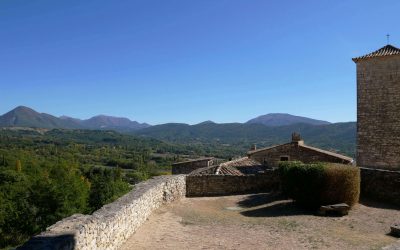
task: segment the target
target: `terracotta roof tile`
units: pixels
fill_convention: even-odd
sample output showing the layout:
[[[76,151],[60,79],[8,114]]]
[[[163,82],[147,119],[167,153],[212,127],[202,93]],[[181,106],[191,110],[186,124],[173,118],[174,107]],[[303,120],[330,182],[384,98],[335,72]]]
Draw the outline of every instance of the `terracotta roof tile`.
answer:
[[[205,157],[201,158],[189,160],[184,161],[180,162],[173,163],[172,165],[177,165],[190,163],[194,162],[209,161],[213,160],[215,158],[213,157]]]
[[[231,175],[240,176],[248,174],[256,174],[260,172],[265,171],[263,165],[256,161],[247,157],[244,157],[237,159],[223,163],[213,166],[200,168],[193,171],[188,175]]]
[[[218,166],[214,165],[212,166],[200,168],[195,170],[188,174],[191,175],[196,175],[194,176],[201,175],[215,175],[215,174],[217,170]]]
[[[358,57],[351,59],[355,62],[357,62],[363,59],[386,56],[396,55],[400,55],[400,49],[395,47],[391,45],[386,45],[380,49],[371,53],[367,54],[363,56]]]
[[[241,157],[243,158],[240,158],[223,163],[220,164],[220,166],[229,167],[248,167],[259,166],[263,166],[260,163],[250,158],[246,157]]]
[[[225,166],[221,166],[221,164],[217,169],[216,173],[214,174],[221,175],[231,175],[240,176],[245,175],[234,167]]]

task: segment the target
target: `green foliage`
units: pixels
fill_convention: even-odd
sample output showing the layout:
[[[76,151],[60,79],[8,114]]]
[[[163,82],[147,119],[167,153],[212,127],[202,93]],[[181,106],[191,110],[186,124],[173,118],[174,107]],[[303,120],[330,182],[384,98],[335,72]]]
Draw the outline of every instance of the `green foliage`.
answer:
[[[0,209],[0,247],[17,245],[26,240],[29,236],[45,229],[48,225],[52,224],[61,219],[74,213],[86,212],[87,208],[87,200],[89,193],[89,187],[85,181],[81,178],[80,171],[60,163],[56,165],[28,165],[31,170],[21,172],[16,169],[4,168],[0,168],[0,198],[1,202]]]
[[[239,152],[242,156],[249,149],[250,145],[256,144],[261,147],[265,147],[288,142],[294,130],[299,132],[305,140],[306,144],[328,150],[334,150],[346,155],[355,156],[356,136],[356,122],[349,122],[347,123],[339,123],[315,126],[306,124],[297,124],[285,126],[271,127],[259,124],[251,124],[229,123],[223,124],[205,123],[194,125],[181,124],[173,123],[154,126],[136,131],[135,133],[139,135],[147,136],[174,143],[183,143],[187,145],[192,145],[201,146],[200,149],[204,151],[204,156],[209,153],[222,158],[228,158],[234,156]]]
[[[22,167],[21,162],[22,161],[18,160],[16,162],[16,170],[17,172],[21,172],[22,171]]]
[[[13,245],[17,244],[35,231],[37,225],[35,225],[34,208],[29,205],[29,198],[30,192],[27,188],[29,185],[29,180],[24,174],[16,172],[15,169],[5,169],[0,172],[0,196],[2,200],[0,207],[0,213],[2,216],[0,227],[1,234],[0,235],[0,247],[4,247],[8,245]]]
[[[353,166],[338,164],[318,163],[306,164],[299,162],[282,162],[279,167],[279,170],[282,182],[282,188],[285,194],[292,198],[301,205],[310,208],[315,208],[324,205],[340,203],[346,203],[351,206],[352,206],[358,202],[360,191],[360,173],[358,168]]]
[[[156,169],[163,170],[174,160],[176,156],[168,151],[175,147],[152,139],[142,139],[109,131],[59,130],[52,130],[47,132],[31,130],[0,130],[0,248],[17,245],[59,220],[75,213],[90,213],[103,205],[116,199],[131,189],[126,180],[125,173],[134,171],[138,174],[142,174],[142,181],[152,176],[148,169],[153,161]],[[155,160],[151,159],[154,151],[165,152]],[[120,163],[126,163],[127,171],[117,167]]]
[[[89,207],[91,212],[96,210],[100,208],[105,204],[112,202],[122,195],[126,193],[131,189],[128,183],[124,182],[122,179],[122,175],[120,169],[108,169],[99,167],[97,168],[92,168],[90,172],[86,174],[91,181],[91,187],[89,199]]]

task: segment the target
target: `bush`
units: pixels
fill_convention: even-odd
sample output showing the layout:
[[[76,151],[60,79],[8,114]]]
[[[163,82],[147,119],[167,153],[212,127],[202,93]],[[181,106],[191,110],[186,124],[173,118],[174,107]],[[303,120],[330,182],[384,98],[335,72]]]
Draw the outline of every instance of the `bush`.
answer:
[[[355,205],[359,201],[360,187],[360,170],[356,167],[347,165],[326,163],[318,163],[306,164],[299,162],[284,162],[280,164],[279,168],[282,184],[282,189],[285,194],[303,206],[314,208],[325,205],[340,203],[345,203],[351,206]]]

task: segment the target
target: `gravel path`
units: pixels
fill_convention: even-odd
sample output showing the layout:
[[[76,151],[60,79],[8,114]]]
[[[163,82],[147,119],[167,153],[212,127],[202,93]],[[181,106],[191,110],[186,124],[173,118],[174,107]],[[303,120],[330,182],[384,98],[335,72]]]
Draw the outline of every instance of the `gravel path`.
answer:
[[[357,205],[348,216],[340,217],[320,217],[298,209],[294,205],[290,200],[285,200],[270,194],[258,194],[254,195],[248,195],[202,198],[186,198],[180,201],[163,207],[154,212],[146,223],[122,246],[121,250],[132,249],[272,249],[377,249],[394,242],[398,239],[387,235],[390,230],[390,224],[400,217],[400,210],[392,207],[383,207],[379,204],[365,203]]]

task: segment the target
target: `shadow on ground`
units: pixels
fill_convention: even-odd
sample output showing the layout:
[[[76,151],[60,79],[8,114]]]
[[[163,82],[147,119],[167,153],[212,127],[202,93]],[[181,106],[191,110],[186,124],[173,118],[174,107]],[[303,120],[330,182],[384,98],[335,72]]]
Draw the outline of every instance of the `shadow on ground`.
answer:
[[[400,210],[400,206],[386,202],[379,201],[368,198],[364,198],[360,199],[359,203],[365,206],[369,207],[386,209],[399,210]]]
[[[248,217],[275,217],[284,216],[305,215],[309,215],[313,214],[312,211],[300,208],[296,204],[293,200],[289,200],[280,194],[274,193],[265,193],[261,194],[256,194],[249,196],[245,199],[238,202],[238,206],[245,208],[255,208],[240,212],[242,215]]]

